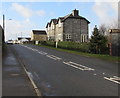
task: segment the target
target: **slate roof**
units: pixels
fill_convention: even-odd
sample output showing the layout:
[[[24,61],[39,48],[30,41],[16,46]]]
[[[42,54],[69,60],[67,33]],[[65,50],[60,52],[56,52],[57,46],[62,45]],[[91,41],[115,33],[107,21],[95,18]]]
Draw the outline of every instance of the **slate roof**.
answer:
[[[33,34],[38,34],[39,36],[39,34],[43,35],[47,35],[45,30],[32,30]]]
[[[49,26],[51,26],[52,20],[55,25],[57,23],[57,19],[51,19],[51,21],[47,23],[46,28]]]
[[[52,20],[54,24],[58,24],[59,18],[63,23],[66,19],[71,18],[82,19],[86,20],[88,24],[90,23],[87,19],[83,17],[78,15],[79,16],[73,16],[72,12],[71,14],[69,14],[63,17],[59,17],[58,19],[51,19],[50,24],[49,22],[46,26],[47,29],[48,25],[51,26]]]
[[[74,16],[71,14],[73,13],[69,14],[63,17],[65,18],[63,19],[62,20],[63,23],[66,19],[70,18],[83,19],[87,21],[89,23],[90,23],[87,19],[83,17],[78,15],[79,16]]]
[[[46,28],[50,25],[49,21],[46,26]]]

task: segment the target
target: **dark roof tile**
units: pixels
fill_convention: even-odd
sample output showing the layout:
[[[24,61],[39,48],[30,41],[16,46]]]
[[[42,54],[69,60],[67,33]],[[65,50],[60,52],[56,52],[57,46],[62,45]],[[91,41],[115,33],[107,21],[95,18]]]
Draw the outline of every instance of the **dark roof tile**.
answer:
[[[33,34],[42,34],[46,35],[46,31],[44,30],[32,30]]]
[[[63,23],[66,19],[70,18],[83,19],[87,21],[89,25],[89,23],[90,23],[87,19],[83,17],[78,15],[79,16],[73,16],[72,12],[71,14],[69,14],[63,17],[59,17],[58,19],[51,19],[50,24],[49,22],[49,26],[51,26],[52,20],[54,24],[58,24],[59,18]],[[48,23],[46,27],[47,29],[48,25]]]

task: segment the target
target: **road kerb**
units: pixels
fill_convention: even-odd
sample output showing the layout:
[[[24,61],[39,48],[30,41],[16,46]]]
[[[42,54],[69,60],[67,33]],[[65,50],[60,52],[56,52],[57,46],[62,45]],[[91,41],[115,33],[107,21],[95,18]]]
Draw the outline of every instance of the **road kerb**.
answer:
[[[35,91],[37,95],[38,96],[42,96],[38,88],[33,80],[28,73],[28,72],[24,66],[23,67],[26,73],[32,84]]]
[[[40,96],[40,98],[42,97],[42,95],[40,91],[33,80],[29,75],[27,69],[26,70],[25,65],[22,60],[23,59],[19,59],[21,58],[17,55],[16,51],[12,52],[15,53],[17,60],[19,61],[23,68],[31,83],[34,89],[37,96]]]

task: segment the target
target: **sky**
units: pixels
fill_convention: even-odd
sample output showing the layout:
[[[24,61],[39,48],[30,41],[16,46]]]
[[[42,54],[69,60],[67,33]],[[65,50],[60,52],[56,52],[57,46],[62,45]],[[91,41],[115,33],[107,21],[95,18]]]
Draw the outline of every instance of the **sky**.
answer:
[[[0,2],[0,24],[2,25],[2,17],[3,13],[5,16],[5,40],[14,40],[21,36],[26,37],[32,36],[31,35],[32,30],[45,30],[46,25],[51,19],[65,16],[68,14],[69,14],[75,9],[79,10],[79,15],[84,17],[90,21],[89,28],[89,36],[91,36],[94,26],[96,25],[98,26],[102,24],[110,24],[115,20],[117,20],[118,16],[118,3],[116,2],[96,2],[98,1],[90,2],[63,2],[62,0],[59,2],[34,2],[34,0],[31,2],[9,2]]]

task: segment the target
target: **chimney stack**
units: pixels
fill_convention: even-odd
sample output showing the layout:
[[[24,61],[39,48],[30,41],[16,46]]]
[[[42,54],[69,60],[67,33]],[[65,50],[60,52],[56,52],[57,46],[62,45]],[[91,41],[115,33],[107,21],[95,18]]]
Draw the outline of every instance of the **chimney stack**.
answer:
[[[75,10],[72,11],[72,15],[75,16],[79,16],[79,11],[75,9]]]

